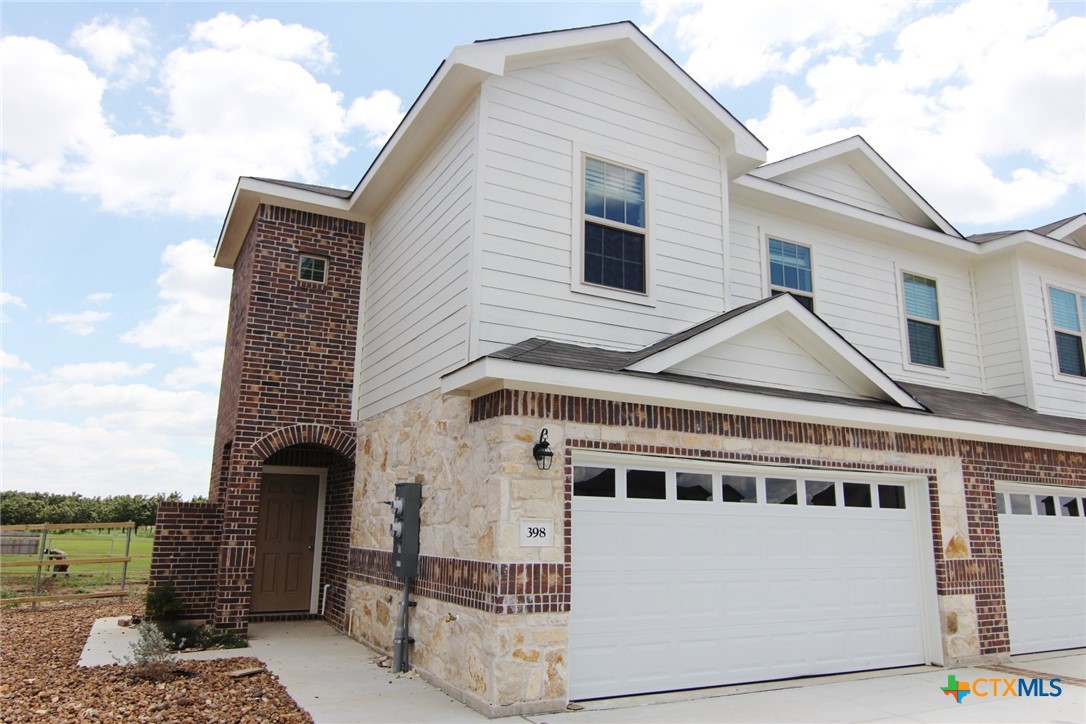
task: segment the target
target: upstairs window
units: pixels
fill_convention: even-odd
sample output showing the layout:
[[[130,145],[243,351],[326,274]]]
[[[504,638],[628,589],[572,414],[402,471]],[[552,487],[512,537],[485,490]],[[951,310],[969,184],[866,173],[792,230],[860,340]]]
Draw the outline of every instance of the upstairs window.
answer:
[[[586,158],[584,192],[584,283],[643,294],[647,291],[646,268],[646,181],[644,172],[593,158]]]
[[[299,280],[321,283],[326,282],[327,264],[327,260],[321,257],[302,254],[300,257],[299,266]]]
[[[770,277],[770,293],[774,296],[783,293],[790,292],[809,310],[813,312],[813,291],[811,257],[811,250],[805,246],[770,238],[769,243]]]
[[[1082,377],[1086,375],[1083,352],[1083,331],[1086,327],[1086,296],[1079,295],[1063,290],[1050,287],[1049,292],[1059,373]]]
[[[903,277],[905,313],[906,317],[909,355],[910,361],[914,364],[943,368],[944,364],[941,343],[941,334],[936,281],[908,273],[904,273]]]

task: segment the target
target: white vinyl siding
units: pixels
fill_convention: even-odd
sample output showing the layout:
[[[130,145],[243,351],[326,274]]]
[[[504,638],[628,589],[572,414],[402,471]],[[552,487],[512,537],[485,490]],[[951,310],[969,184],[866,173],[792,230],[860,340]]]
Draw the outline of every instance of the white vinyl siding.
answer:
[[[810,352],[791,340],[786,332],[773,323],[740,334],[727,342],[715,346],[667,370],[678,374],[724,380],[733,382],[853,398],[858,396],[854,390],[811,356]]]
[[[800,190],[805,191],[896,219],[904,220],[904,216],[886,201],[884,197],[856,172],[846,160],[839,158],[821,162],[815,166],[798,170],[775,178],[775,182]]]
[[[817,299],[817,314],[873,362],[894,379],[982,393],[983,389],[968,258],[933,257],[922,248],[906,249],[903,245],[848,233],[735,204],[731,208],[731,227],[743,233],[733,233],[730,243],[732,264],[737,271],[731,289],[734,307],[769,295],[768,260],[765,250],[766,238],[800,239],[811,248]],[[939,302],[943,341],[944,369],[926,368],[905,364],[908,358],[903,309],[899,289],[902,270],[939,280]],[[749,284],[755,258],[761,259],[760,287]]]
[[[468,287],[470,276],[471,238],[476,142],[475,105],[464,112],[424,163],[367,228],[368,277],[363,300],[364,327],[359,386],[359,419],[363,419],[439,387],[439,376],[467,361]]]
[[[1038,412],[1081,418],[1086,417],[1086,379],[1059,374],[1056,364],[1056,355],[1047,289],[1052,286],[1081,294],[1086,293],[1074,268],[1059,269],[1037,265],[1026,259],[1020,259],[1020,282],[1028,341],[1028,350],[1035,388],[1036,408]]]
[[[484,89],[486,154],[482,182],[479,353],[484,354],[534,336],[626,349],[638,348],[724,311],[721,151],[617,58],[588,57],[566,63],[529,67],[489,79]],[[583,205],[581,193],[582,154],[645,171],[651,186],[647,247],[650,258],[650,297],[638,303],[575,291],[573,254],[579,254]]]
[[[1024,405],[1029,405],[1024,357],[1023,334],[1015,284],[1013,258],[1005,257],[995,261],[978,265],[975,271],[978,316],[984,372],[988,393]]]

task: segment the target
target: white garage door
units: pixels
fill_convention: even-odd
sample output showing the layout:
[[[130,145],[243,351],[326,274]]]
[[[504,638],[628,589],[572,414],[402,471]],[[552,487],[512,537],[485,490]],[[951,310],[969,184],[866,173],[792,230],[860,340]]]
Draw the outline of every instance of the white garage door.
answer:
[[[654,467],[648,462],[591,462],[575,465],[572,510],[572,588],[570,627],[570,698],[575,700],[925,663],[922,592],[932,590],[921,571],[915,499],[907,484],[808,471],[789,473],[706,467]]]
[[[1081,489],[1043,489],[1013,486],[997,486],[997,504],[1003,559],[1011,653],[1026,653],[1086,646],[1086,516],[1086,492]]]

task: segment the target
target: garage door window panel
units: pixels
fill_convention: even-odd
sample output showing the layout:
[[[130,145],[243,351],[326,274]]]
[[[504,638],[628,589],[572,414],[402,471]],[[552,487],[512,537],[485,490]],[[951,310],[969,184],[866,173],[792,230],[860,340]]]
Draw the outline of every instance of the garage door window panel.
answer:
[[[723,475],[721,499],[726,503],[758,503],[757,488],[757,481],[755,477],[728,475]]]
[[[1057,506],[1054,496],[1048,495],[1035,495],[1035,502],[1037,515],[1048,516],[1057,516],[1056,506]]]
[[[713,475],[705,473],[676,472],[676,496],[678,500],[701,501],[713,501]]]
[[[825,481],[805,480],[806,501],[806,505],[811,506],[836,506],[836,493],[834,481]]]
[[[575,467],[573,478],[573,494],[582,497],[592,497],[615,498],[615,469],[598,467]]]
[[[1060,505],[1061,515],[1067,517],[1080,517],[1080,512],[1079,503],[1077,498],[1072,497],[1060,496]]]
[[[878,484],[879,505],[880,509],[905,509],[906,505],[905,486]]]
[[[846,482],[842,484],[844,503],[845,507],[872,508],[872,503],[871,488],[870,484],[864,483]]]
[[[667,498],[667,489],[666,472],[658,470],[647,470],[631,469],[626,471],[626,498],[631,499],[640,499],[663,500]]]
[[[1032,510],[1030,502],[1030,496],[1027,494],[1009,493],[1010,512],[1014,515],[1032,515]]]
[[[793,479],[773,478],[767,478],[765,481],[766,495],[766,500],[768,504],[798,505],[797,481]]]

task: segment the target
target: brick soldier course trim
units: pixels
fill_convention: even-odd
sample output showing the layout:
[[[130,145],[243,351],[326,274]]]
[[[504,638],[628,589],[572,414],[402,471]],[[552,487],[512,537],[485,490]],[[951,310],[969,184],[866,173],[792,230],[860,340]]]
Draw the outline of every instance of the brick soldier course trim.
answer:
[[[413,593],[451,603],[492,613],[503,614],[564,612],[569,610],[569,580],[568,565],[559,563],[508,563],[480,561],[421,555],[419,561],[419,574],[413,585]],[[402,588],[403,580],[392,575],[392,552],[372,549],[350,548],[350,579],[397,589]]]

